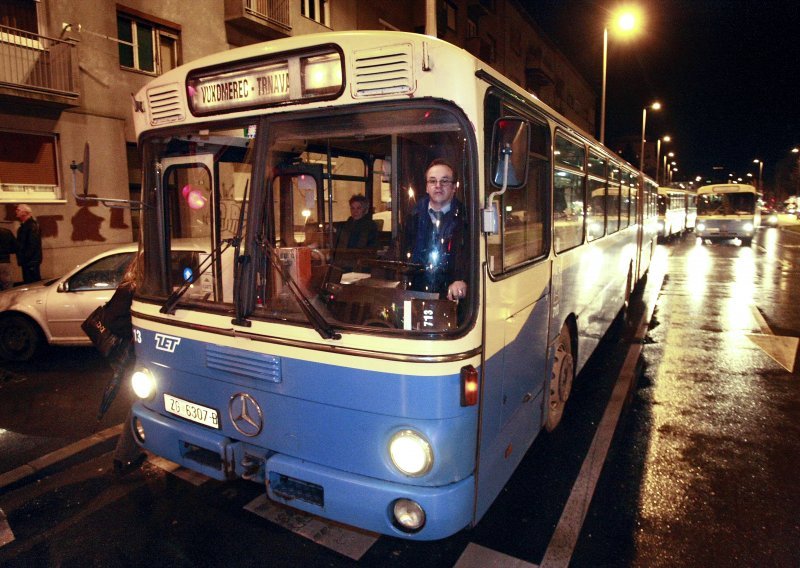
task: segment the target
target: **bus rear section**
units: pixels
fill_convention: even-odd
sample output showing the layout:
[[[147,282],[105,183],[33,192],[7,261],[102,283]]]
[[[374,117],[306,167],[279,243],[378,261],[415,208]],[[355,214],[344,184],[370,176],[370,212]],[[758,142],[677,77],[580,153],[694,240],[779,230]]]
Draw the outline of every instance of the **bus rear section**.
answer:
[[[695,230],[696,234],[703,242],[739,239],[743,246],[749,246],[757,229],[760,225],[760,210],[758,204],[758,192],[754,186],[743,184],[716,184],[699,187],[697,191],[697,216]]]

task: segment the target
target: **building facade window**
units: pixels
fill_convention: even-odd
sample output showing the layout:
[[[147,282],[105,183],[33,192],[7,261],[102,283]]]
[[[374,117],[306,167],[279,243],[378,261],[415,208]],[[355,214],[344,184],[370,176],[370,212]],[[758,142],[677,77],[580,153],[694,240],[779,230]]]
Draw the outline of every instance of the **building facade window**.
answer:
[[[31,0],[0,0],[0,26],[12,28],[34,34],[38,34],[38,24],[37,9],[38,3]]]
[[[59,183],[58,168],[58,137],[54,134],[39,134],[0,130],[0,202],[45,202],[62,201],[64,197]]]
[[[457,33],[457,28],[458,10],[456,6],[449,1],[445,1],[444,5],[445,13],[445,22],[447,30],[452,32]]]
[[[317,22],[318,23],[327,27],[330,27],[330,0],[301,0],[301,14],[306,17]]]
[[[120,65],[124,68],[155,75],[159,75],[179,65],[179,50],[180,34],[179,30],[138,16],[118,11],[117,19]]]
[[[478,37],[478,26],[477,21],[472,18],[467,18],[467,38]]]

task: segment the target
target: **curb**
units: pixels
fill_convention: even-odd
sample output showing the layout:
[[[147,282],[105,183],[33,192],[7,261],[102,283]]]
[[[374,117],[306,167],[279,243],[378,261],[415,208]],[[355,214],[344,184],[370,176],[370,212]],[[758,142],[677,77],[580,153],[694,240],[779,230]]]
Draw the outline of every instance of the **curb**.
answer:
[[[94,446],[104,443],[113,438],[119,436],[122,430],[122,424],[118,424],[54,451],[5,473],[0,474],[0,491],[26,478],[37,474],[50,467]]]

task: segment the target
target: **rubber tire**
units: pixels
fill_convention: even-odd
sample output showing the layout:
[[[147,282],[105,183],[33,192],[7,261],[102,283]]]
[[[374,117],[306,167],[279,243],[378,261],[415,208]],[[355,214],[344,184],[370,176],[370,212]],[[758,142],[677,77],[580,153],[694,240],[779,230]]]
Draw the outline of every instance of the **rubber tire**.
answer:
[[[563,416],[565,406],[572,388],[574,377],[574,363],[571,336],[568,326],[564,324],[556,341],[550,381],[548,387],[548,406],[545,427],[548,432],[553,431],[559,424]]]
[[[41,343],[41,336],[35,324],[22,316],[12,315],[0,320],[0,358],[10,361],[22,362],[30,360],[39,348]]]

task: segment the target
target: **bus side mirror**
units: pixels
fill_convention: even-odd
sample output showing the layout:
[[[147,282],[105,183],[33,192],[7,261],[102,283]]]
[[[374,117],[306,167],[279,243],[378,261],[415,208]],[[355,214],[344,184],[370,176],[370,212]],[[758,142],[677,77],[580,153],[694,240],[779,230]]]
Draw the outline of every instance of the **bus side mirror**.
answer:
[[[492,184],[496,187],[518,188],[523,186],[527,179],[528,156],[530,143],[530,128],[528,122],[520,118],[512,117],[503,117],[495,121],[492,138]]]
[[[518,117],[503,117],[496,121],[493,128],[491,148],[492,152],[491,157],[492,185],[501,189],[490,194],[486,200],[485,207],[482,212],[482,223],[484,232],[494,234],[499,233],[499,216],[494,204],[494,198],[504,194],[509,187],[513,189],[523,187],[527,179],[528,157],[530,142],[530,128],[528,122]]]

